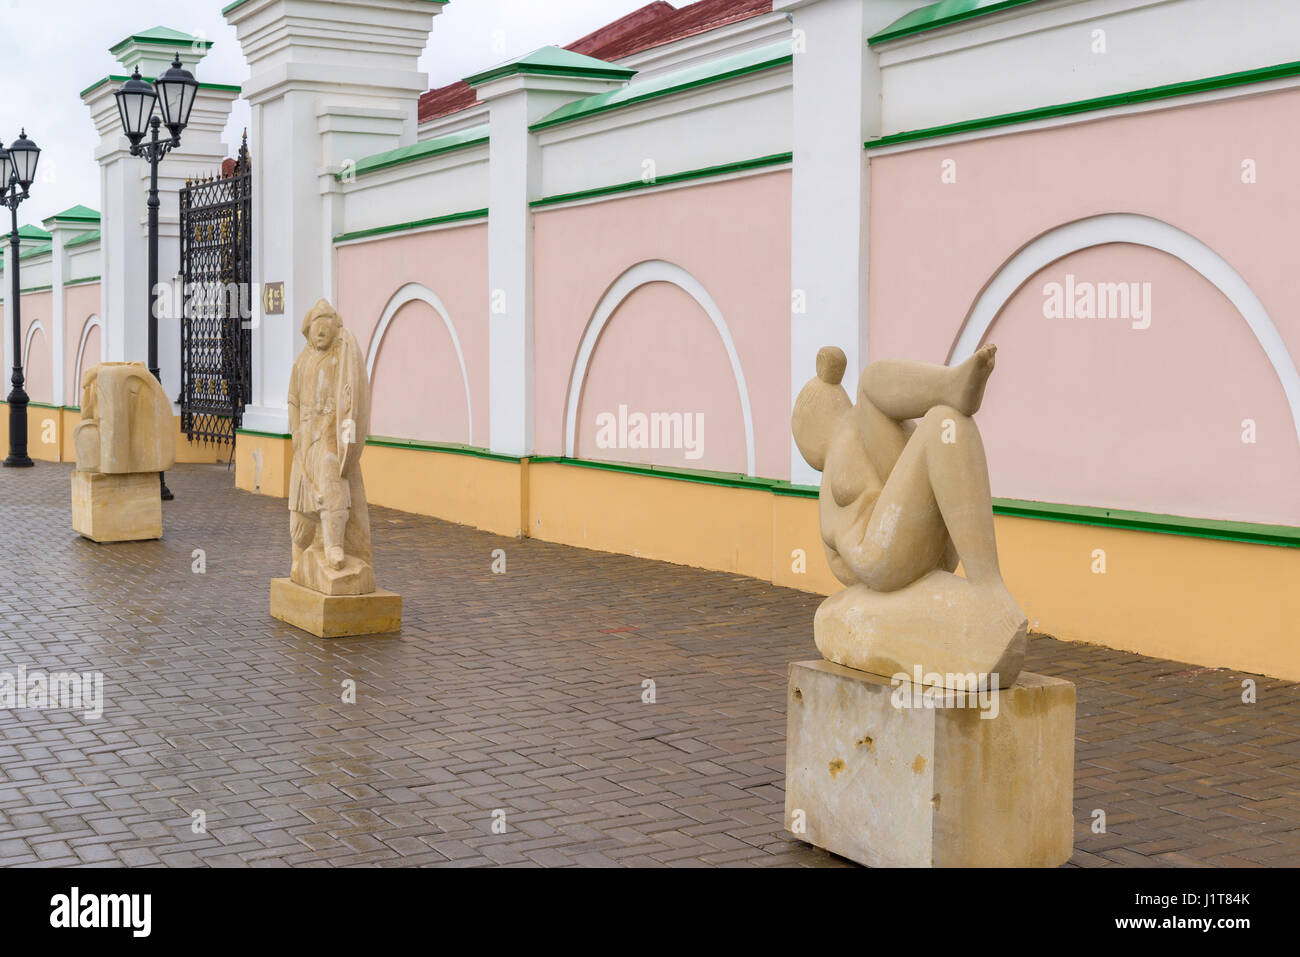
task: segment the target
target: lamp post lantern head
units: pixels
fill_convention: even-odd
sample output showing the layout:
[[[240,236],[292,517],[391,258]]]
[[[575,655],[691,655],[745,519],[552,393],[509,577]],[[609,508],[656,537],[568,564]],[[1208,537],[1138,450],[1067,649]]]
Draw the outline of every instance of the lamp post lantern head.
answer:
[[[162,120],[172,134],[173,138],[177,138],[188,124],[199,86],[193,75],[184,68],[177,54],[170,68],[155,81]]]
[[[33,141],[27,138],[24,128],[19,137],[8,147],[7,160],[4,165],[25,192],[34,180],[41,150]]]
[[[7,149],[0,142],[0,195],[6,193],[10,187],[13,172],[13,168],[10,161]]]
[[[124,131],[132,146],[138,145],[144,136],[158,100],[158,95],[153,86],[143,79],[137,66],[131,78],[124,82],[115,95]]]

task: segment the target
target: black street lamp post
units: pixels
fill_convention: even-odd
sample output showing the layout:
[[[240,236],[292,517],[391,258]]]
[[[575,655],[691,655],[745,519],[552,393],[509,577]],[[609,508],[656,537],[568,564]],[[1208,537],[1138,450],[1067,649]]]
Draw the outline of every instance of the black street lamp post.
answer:
[[[148,323],[148,368],[161,384],[158,357],[158,222],[160,203],[158,188],[158,166],[166,154],[180,145],[182,132],[188,124],[198,89],[198,82],[183,66],[177,54],[171,67],[152,84],[143,79],[138,68],[115,94],[123,127],[130,144],[131,155],[144,157],[150,163],[150,184],[147,203],[148,215],[148,277],[150,304]],[[164,473],[160,473],[161,498],[171,500],[173,495],[166,485]],[[160,128],[165,124],[171,136],[161,139]],[[147,127],[151,134],[148,142],[143,142]],[[162,116],[154,113],[156,107]]]
[[[9,467],[30,467],[34,464],[27,452],[27,412],[29,398],[25,391],[22,363],[21,321],[20,245],[17,212],[19,205],[29,197],[29,188],[34,179],[40,151],[36,144],[27,138],[24,128],[19,138],[6,150],[0,144],[0,202],[11,211],[10,258],[11,291],[10,301],[14,356],[11,381],[12,389],[8,397],[10,450],[2,465]]]

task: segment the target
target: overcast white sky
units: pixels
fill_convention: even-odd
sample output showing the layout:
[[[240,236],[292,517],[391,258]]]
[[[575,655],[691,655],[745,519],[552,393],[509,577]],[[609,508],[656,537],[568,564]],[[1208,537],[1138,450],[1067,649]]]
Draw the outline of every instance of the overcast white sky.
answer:
[[[93,158],[96,138],[88,111],[79,98],[79,92],[106,75],[124,72],[107,50],[128,35],[160,25],[208,38],[214,45],[195,73],[205,82],[242,83],[249,74],[233,30],[219,13],[231,0],[0,0],[0,137],[7,144],[17,137],[22,125],[43,151],[31,198],[20,208],[20,221],[33,223],[80,202],[99,209],[98,168]],[[436,19],[421,65],[434,88],[550,43],[560,47],[651,1],[639,0],[452,0]],[[232,151],[249,115],[245,102],[237,102],[226,137]],[[676,7],[686,6],[689,0],[670,0]],[[8,233],[7,210],[6,215],[0,229]]]

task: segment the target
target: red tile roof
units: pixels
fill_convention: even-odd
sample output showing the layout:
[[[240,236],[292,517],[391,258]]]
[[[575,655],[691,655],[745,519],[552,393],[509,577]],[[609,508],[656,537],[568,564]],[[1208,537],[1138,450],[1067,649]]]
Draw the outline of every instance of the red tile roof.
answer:
[[[772,11],[772,0],[700,0],[678,9],[663,0],[656,0],[574,42],[566,49],[603,60],[614,61],[656,46],[682,39]],[[458,82],[426,92],[419,100],[419,121],[423,122],[465,109],[476,102],[476,94],[465,82]]]

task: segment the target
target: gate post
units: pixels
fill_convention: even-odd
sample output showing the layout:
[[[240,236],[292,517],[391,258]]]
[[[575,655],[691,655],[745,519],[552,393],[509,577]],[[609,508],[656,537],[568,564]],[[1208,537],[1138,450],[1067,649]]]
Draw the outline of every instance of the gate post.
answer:
[[[147,354],[147,322],[150,308],[146,277],[147,233],[145,218],[148,165],[130,156],[113,94],[126,77],[109,75],[80,94],[91,113],[100,141],[95,153],[101,169],[101,320],[105,357],[110,361],[144,361]],[[159,167],[160,198],[159,237],[160,283],[168,283],[179,270],[179,227],[178,190],[188,179],[218,168],[229,151],[221,138],[240,87],[201,81],[183,143]],[[128,74],[138,66],[144,77],[155,78],[177,54],[191,73],[210,48],[210,42],[168,28],[156,28],[129,36],[110,49]],[[174,402],[180,391],[180,342],[179,315],[160,316],[158,349],[161,377],[165,392]]]
[[[277,438],[288,434],[287,393],[291,364],[304,343],[297,326],[309,307],[320,297],[334,298],[330,236],[332,196],[321,183],[351,160],[415,141],[418,98],[429,86],[417,64],[442,3],[435,0],[355,0],[343,4],[327,0],[238,0],[222,12],[235,29],[252,74],[244,88],[251,107],[250,145],[253,155],[253,280],[258,290],[270,283],[283,283],[283,313],[266,318],[258,301],[252,339],[252,401],[244,413],[243,429]]]

